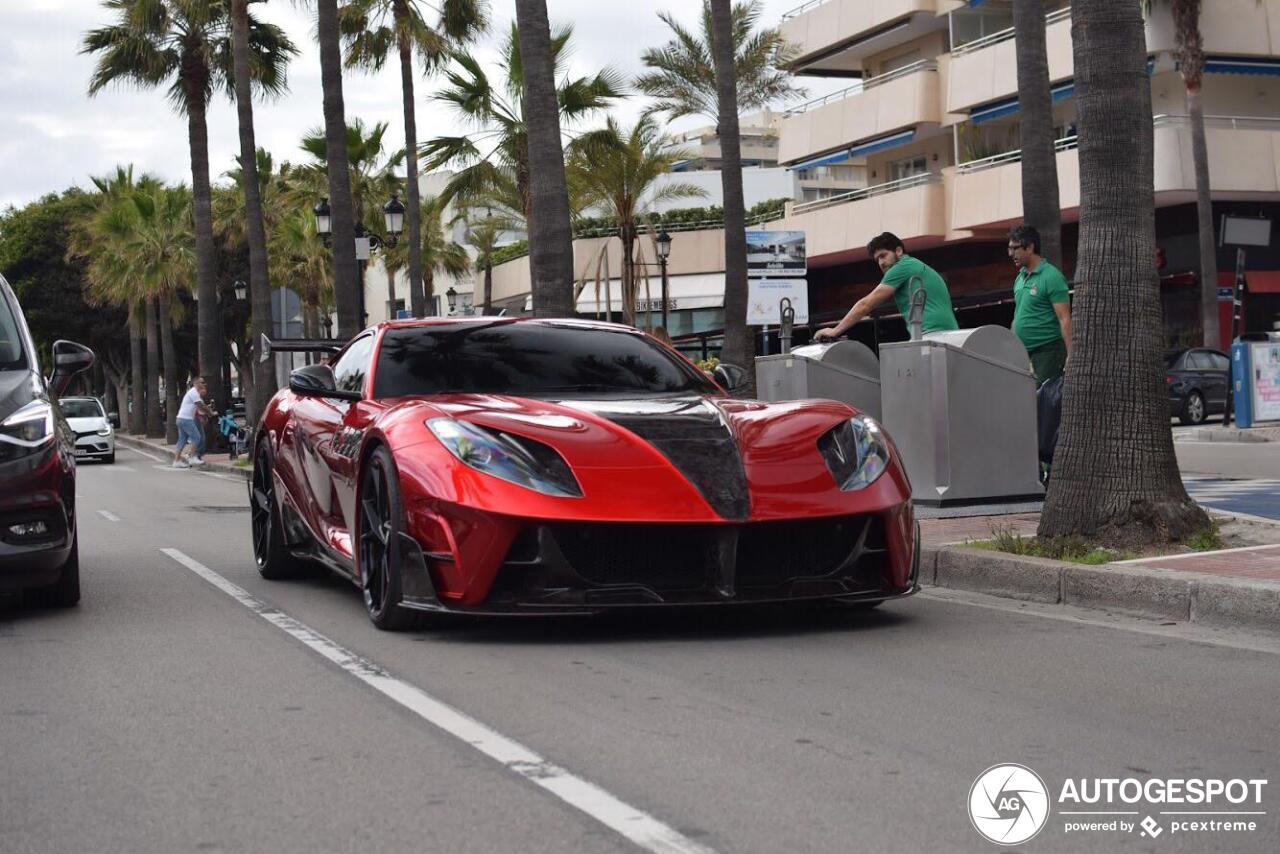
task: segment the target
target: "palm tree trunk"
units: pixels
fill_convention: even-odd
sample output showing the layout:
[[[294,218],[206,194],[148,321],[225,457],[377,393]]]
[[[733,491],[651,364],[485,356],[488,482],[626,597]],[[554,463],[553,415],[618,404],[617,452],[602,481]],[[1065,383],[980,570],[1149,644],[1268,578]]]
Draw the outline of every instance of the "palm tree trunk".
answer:
[[[387,280],[387,303],[388,319],[394,319],[396,314],[396,305],[397,301],[395,273],[392,269],[386,268]],[[420,316],[415,312],[415,316]]]
[[[434,307],[435,307],[434,294],[435,271],[434,266],[428,266],[424,271],[424,291],[426,303],[432,307],[432,313],[435,314]]]
[[[145,431],[145,422],[146,400],[145,394],[146,382],[145,376],[146,368],[143,333],[139,306],[133,305],[128,308],[128,316],[130,347],[131,375],[131,406],[127,414],[122,413],[130,433],[141,436]]]
[[[361,290],[363,284],[357,264],[355,248],[355,224],[350,172],[346,142],[346,129],[342,87],[341,53],[336,0],[318,0],[318,25],[317,29],[321,63],[329,197],[332,219],[332,241],[334,286],[338,320],[338,338],[345,340],[352,338],[363,328],[364,318],[360,316]]]
[[[1196,181],[1201,279],[1201,297],[1203,346],[1218,349],[1222,346],[1217,295],[1218,276],[1214,225],[1206,134],[1200,85],[1187,86],[1187,99],[1190,117],[1193,161]]]
[[[1041,254],[1055,265],[1062,266],[1061,235],[1061,216],[1055,146],[1055,133],[1046,46],[1044,0],[1015,0],[1013,6],[1019,103],[1021,112],[1022,190],[1024,221],[1039,230],[1042,242]]]
[[[146,410],[146,435],[151,438],[159,438],[165,435],[159,392],[161,364],[156,298],[150,297],[146,299],[145,310],[146,349],[147,355],[146,384],[147,403]]]
[[[528,223],[531,260],[533,314],[540,317],[571,317],[573,313],[573,247],[563,151],[546,0],[515,0],[525,97],[523,112],[527,128],[532,220]]]
[[[410,307],[414,317],[425,317],[427,303],[422,288],[421,202],[418,181],[418,161],[412,54],[412,47],[408,38],[401,37],[398,45],[401,70],[406,153],[406,226],[408,233],[408,281]],[[402,26],[408,15],[407,0],[395,0],[393,9],[397,24]]]
[[[221,369],[223,330],[216,277],[216,261],[212,226],[206,95],[205,85],[210,73],[208,67],[198,58],[190,55],[183,60],[182,77],[187,96],[188,127],[192,174],[193,221],[196,263],[198,348],[199,368],[208,385],[209,393],[220,409],[227,404]]]
[[[158,299],[158,321],[160,328],[166,407],[166,416],[164,425],[166,441],[171,444],[175,444],[177,440],[176,417],[180,399],[179,394],[179,373],[170,312],[171,308],[169,294],[162,294]]]
[[[1208,525],[1207,515],[1189,499],[1181,480],[1173,447],[1163,366],[1162,324],[1155,258],[1153,133],[1144,26],[1139,4],[1099,0],[1075,0],[1072,29],[1080,131],[1081,226],[1076,277],[1072,365],[1065,388],[1062,420],[1053,473],[1039,528],[1041,536],[1077,534],[1125,545],[1183,538]]]
[[[634,239],[633,228],[625,224],[620,229],[620,236],[622,247],[622,268],[621,272],[622,280],[624,323],[631,326],[637,326],[636,308],[637,304],[637,294],[634,251]]]
[[[491,310],[492,304],[492,264],[486,260],[484,271],[483,292],[483,310],[486,315]]]
[[[722,155],[721,175],[725,224],[725,332],[721,360],[745,368],[750,381],[745,395],[754,396],[754,372],[755,342],[753,330],[746,325],[747,295],[745,216],[733,40],[732,35],[732,16],[730,0],[710,0],[712,20],[712,47],[718,102],[719,127]]]
[[[265,227],[261,199],[254,125],[249,57],[248,18],[248,0],[232,0],[232,43],[236,99],[240,142],[242,186],[244,194],[249,254],[251,318],[250,343],[255,349],[264,336],[271,333],[270,289]],[[262,361],[251,359],[253,367],[252,395],[245,395],[248,421],[253,425],[276,389],[273,360]]]

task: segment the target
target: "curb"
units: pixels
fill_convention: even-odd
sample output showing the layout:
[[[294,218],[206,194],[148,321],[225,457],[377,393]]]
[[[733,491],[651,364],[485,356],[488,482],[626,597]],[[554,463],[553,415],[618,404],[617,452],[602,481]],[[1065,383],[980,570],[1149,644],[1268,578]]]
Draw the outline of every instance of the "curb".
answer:
[[[171,457],[174,451],[169,446],[128,435],[116,433],[116,442],[129,448],[163,454]],[[231,475],[248,480],[251,474],[251,468],[239,468],[226,463],[216,462],[211,462],[197,468],[198,470]]]
[[[945,547],[922,550],[921,584],[1027,601],[1068,605],[1162,621],[1187,622],[1214,628],[1280,634],[1280,584],[1229,578],[1188,571],[1119,565],[1087,566],[1040,558],[1024,557],[965,547]]]
[[[1180,437],[1185,441],[1237,443],[1264,443],[1272,441],[1270,437],[1248,429],[1215,427],[1217,428],[1197,428],[1186,432]]]

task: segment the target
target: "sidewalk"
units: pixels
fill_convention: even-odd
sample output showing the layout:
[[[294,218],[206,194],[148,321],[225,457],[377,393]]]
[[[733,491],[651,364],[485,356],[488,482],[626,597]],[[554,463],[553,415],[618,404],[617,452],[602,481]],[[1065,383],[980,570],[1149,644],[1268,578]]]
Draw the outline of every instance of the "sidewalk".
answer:
[[[1232,514],[1206,508],[1227,532],[1244,531],[1249,545],[1215,551],[1170,554],[1090,566],[966,547],[964,542],[991,539],[993,528],[1009,529],[1024,536],[1034,536],[1039,513],[920,520],[922,543],[921,583],[1027,601],[1080,606],[1170,622],[1189,622],[1220,628],[1280,634],[1280,524],[1240,519]]]
[[[1280,427],[1266,426],[1243,428],[1232,426],[1225,427],[1220,425],[1212,426],[1206,425],[1183,431],[1175,431],[1174,435],[1175,441],[1258,443],[1280,441]]]
[[[166,443],[163,439],[155,439],[119,432],[115,435],[117,443],[125,447],[137,449],[161,457],[164,463],[169,464],[173,461],[174,446]],[[251,466],[236,466],[231,463],[228,453],[206,453],[204,456],[205,466],[192,468],[196,470],[219,473],[249,479],[251,472]],[[241,461],[249,459],[242,456]]]

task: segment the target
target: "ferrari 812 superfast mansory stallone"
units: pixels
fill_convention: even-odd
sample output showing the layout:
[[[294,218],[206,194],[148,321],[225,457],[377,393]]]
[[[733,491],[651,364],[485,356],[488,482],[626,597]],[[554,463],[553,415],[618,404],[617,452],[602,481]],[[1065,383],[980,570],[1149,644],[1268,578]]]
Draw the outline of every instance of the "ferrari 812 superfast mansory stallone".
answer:
[[[255,558],[264,578],[284,578],[318,562],[346,576],[362,590],[368,614],[378,628],[405,629],[425,612],[505,614],[592,613],[609,609],[829,600],[865,606],[916,592],[919,543],[907,478],[891,440],[874,420],[841,403],[822,400],[769,403],[735,399],[676,351],[630,327],[589,321],[483,317],[394,321],[370,327],[324,363],[297,369],[264,411],[255,438],[250,497]]]

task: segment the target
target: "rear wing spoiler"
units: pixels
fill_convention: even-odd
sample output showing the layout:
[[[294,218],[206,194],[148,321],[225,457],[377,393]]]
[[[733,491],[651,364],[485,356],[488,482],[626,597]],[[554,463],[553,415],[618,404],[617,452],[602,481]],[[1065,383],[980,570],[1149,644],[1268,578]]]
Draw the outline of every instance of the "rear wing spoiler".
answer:
[[[260,338],[260,361],[266,362],[274,353],[289,352],[303,352],[338,353],[347,342],[335,339],[297,339],[283,338],[273,339],[264,334]]]

